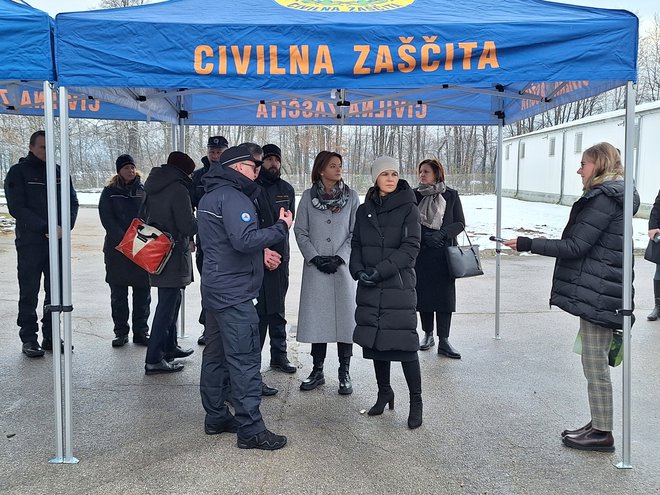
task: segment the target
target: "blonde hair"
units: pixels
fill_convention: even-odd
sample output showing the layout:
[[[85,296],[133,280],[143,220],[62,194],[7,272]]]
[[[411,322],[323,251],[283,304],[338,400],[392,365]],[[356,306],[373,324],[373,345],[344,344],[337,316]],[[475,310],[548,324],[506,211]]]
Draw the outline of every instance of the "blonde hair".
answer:
[[[619,151],[612,144],[605,142],[601,142],[585,150],[583,154],[595,164],[594,172],[585,185],[583,190],[587,191],[600,184],[613,180],[622,180],[624,171]]]
[[[120,176],[119,174],[116,174],[110,178],[107,183],[107,186],[112,187],[116,187],[120,185],[124,185],[123,181]],[[140,173],[136,171],[136,178],[137,178],[141,179],[141,175]]]

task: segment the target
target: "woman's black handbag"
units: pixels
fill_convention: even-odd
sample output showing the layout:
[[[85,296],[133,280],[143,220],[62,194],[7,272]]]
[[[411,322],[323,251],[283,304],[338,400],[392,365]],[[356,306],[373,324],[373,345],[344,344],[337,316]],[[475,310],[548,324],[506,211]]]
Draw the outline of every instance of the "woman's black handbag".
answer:
[[[469,244],[468,246],[448,246],[446,249],[448,262],[450,271],[454,278],[462,278],[476,276],[484,274],[481,264],[479,250],[479,246],[472,244],[467,233],[463,230]]]
[[[660,234],[657,234],[654,239],[650,239],[645,252],[644,257],[645,260],[658,264],[660,264]]]

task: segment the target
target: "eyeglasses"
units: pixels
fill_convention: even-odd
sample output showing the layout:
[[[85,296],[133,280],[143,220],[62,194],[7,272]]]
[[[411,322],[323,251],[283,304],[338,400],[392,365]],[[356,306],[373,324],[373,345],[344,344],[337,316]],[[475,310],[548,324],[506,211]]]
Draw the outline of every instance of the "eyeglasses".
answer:
[[[256,172],[259,168],[260,170],[261,165],[257,165],[253,162],[240,162],[240,165],[246,165],[251,167]]]

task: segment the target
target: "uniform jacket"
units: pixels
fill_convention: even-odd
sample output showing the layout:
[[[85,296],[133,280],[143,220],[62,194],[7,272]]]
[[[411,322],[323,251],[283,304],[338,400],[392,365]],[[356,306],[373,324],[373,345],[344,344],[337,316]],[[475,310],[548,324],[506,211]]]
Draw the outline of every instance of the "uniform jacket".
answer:
[[[289,238],[287,235],[284,240],[274,245],[268,247],[282,255],[281,264],[274,270],[264,270],[264,277],[258,300],[257,309],[260,315],[284,313],[285,298],[289,283],[289,261],[290,257]],[[295,215],[295,193],[293,187],[286,181],[280,178],[273,178],[262,168],[256,181],[262,188],[257,200],[259,212],[260,228],[270,227],[278,220],[280,207],[290,211]]]
[[[198,206],[199,202],[204,194],[205,192],[203,182],[204,175],[207,173],[210,167],[210,163],[208,157],[204,156],[201,160],[203,167],[194,171],[192,175],[192,181],[190,190],[191,204],[195,210]]]
[[[297,338],[298,342],[315,343],[340,342],[352,344],[352,334],[355,324],[354,316],[356,283],[351,277],[348,268],[356,212],[359,206],[359,195],[352,189],[347,203],[338,213],[314,208],[311,202],[310,189],[304,191],[298,206],[294,231],[297,242],[304,260],[299,307]],[[339,256],[346,262],[339,266],[335,274],[327,274],[320,271],[309,261],[316,256],[335,256]]]
[[[204,260],[202,274],[202,304],[205,309],[220,310],[258,297],[263,278],[263,249],[282,241],[288,234],[288,226],[280,219],[271,227],[260,229],[255,200],[260,191],[260,186],[231,168],[218,166],[209,170],[204,179],[206,193],[199,204],[197,212],[199,224],[199,236],[204,247]]]
[[[424,241],[426,232],[430,232],[434,230],[422,225],[422,239],[419,254],[417,258],[415,268],[417,279],[417,310],[421,312],[454,312],[456,304],[455,281],[449,270],[448,261],[446,255],[446,247],[434,248],[427,245]],[[461,202],[457,191],[448,187],[442,195],[446,201],[446,207],[441,228],[447,232],[448,238],[446,245],[457,245],[456,236],[462,232],[465,224],[465,220]],[[416,197],[418,204],[423,196],[416,192]]]
[[[151,285],[155,287],[166,287],[171,288],[184,287],[192,281],[192,262],[189,241],[197,231],[197,222],[193,214],[189,191],[191,180],[185,173],[173,166],[163,165],[152,169],[144,184],[144,188],[147,195],[145,202],[145,214],[147,223],[172,235],[175,243],[171,256],[160,275],[149,275]]]
[[[569,220],[560,240],[536,239],[531,240],[531,252],[557,258],[553,278],[550,303],[571,314],[603,327],[617,329],[622,328],[623,316],[615,312],[622,307],[623,263],[623,231],[624,217],[623,213],[624,183],[619,179],[596,186],[574,203],[570,213]],[[634,212],[639,208],[639,197],[635,191]]]
[[[357,290],[357,309],[355,315],[356,325],[353,338],[355,342],[363,347],[380,351],[418,351],[419,343],[417,333],[415,261],[419,251],[421,231],[419,211],[417,207],[414,193],[406,181],[400,179],[396,191],[380,199],[374,187],[369,191],[364,203],[357,211],[350,263],[350,274],[356,279],[358,272],[374,267],[383,278],[374,288],[359,284]]]
[[[28,156],[20,160],[16,165],[12,166],[6,176],[4,185],[7,204],[9,212],[16,220],[15,232],[16,236],[16,246],[41,244],[47,247],[48,243],[48,208],[46,178],[46,163],[36,157],[33,153],[29,152]],[[70,187],[70,200],[71,228],[74,227],[79,205],[74,187],[71,182]],[[58,225],[61,225],[60,194],[60,169],[58,165],[56,169],[57,187]]]
[[[123,237],[132,220],[137,217],[145,195],[141,180],[138,175],[130,185],[124,185],[118,182],[115,186],[106,186],[103,190],[98,205],[100,220],[106,232],[103,250],[106,268],[106,282],[113,285],[144,287],[149,287],[149,274],[115,249]]]

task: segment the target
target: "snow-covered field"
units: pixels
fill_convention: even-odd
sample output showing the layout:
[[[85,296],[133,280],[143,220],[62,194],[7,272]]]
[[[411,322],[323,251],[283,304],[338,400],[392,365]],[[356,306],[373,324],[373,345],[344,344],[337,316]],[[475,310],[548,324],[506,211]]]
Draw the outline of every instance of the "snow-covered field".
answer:
[[[506,239],[519,236],[559,238],[568,218],[571,207],[545,203],[526,202],[510,198],[502,198],[502,237]],[[495,243],[489,240],[490,236],[495,234],[496,216],[496,195],[477,195],[473,196],[463,195],[461,199],[465,215],[468,233],[473,243],[480,245],[481,249],[495,249]],[[633,234],[636,248],[644,248],[648,243],[646,219],[633,218]],[[97,205],[100,193],[96,192],[79,192],[78,197],[81,205]]]

